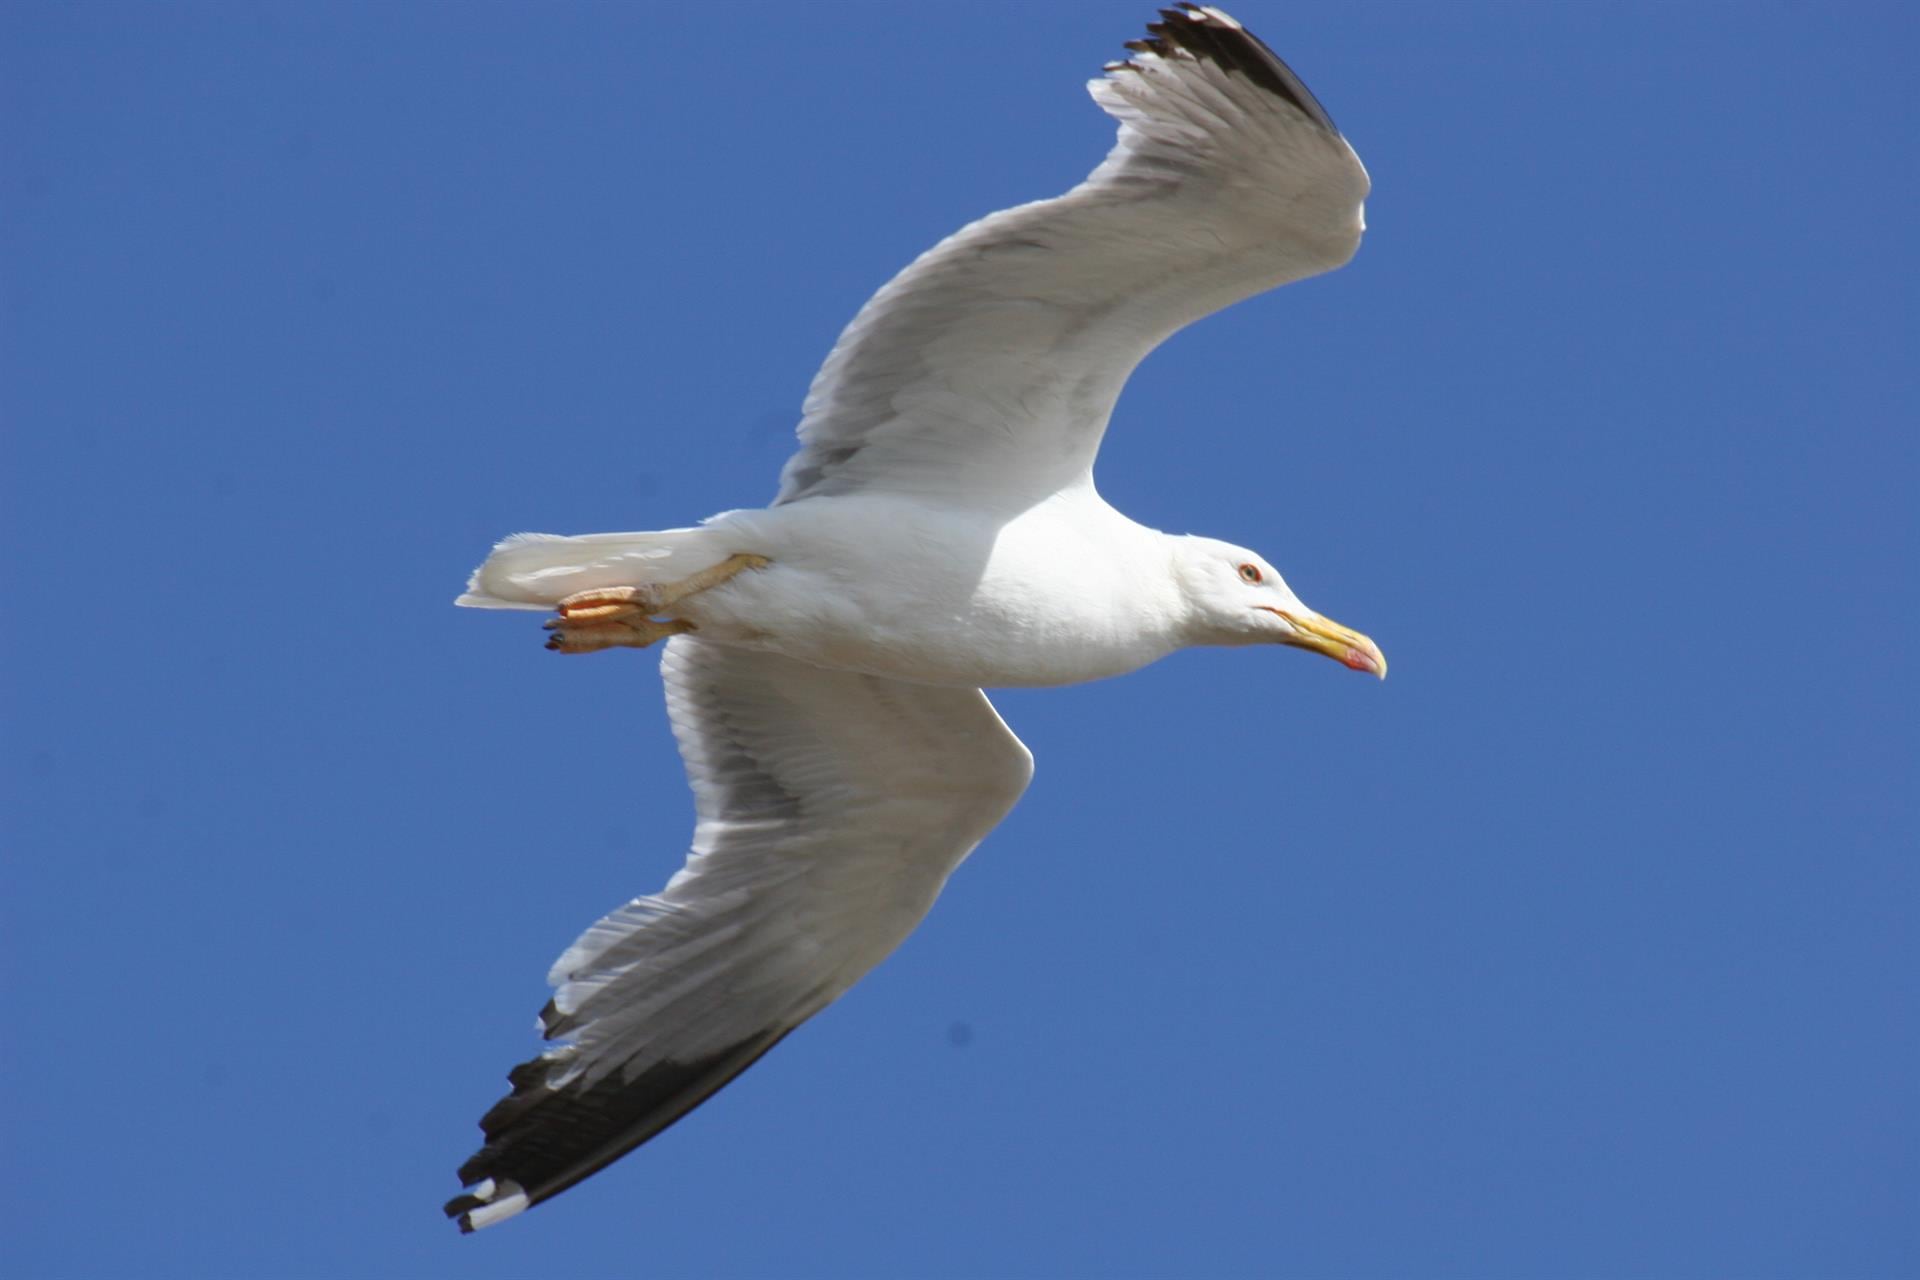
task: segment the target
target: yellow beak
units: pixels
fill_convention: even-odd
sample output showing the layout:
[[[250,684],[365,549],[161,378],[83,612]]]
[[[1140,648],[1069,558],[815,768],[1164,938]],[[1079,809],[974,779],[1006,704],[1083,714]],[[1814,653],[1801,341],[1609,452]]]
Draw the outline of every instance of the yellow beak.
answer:
[[[1291,625],[1295,631],[1280,642],[1323,654],[1354,670],[1370,672],[1384,680],[1387,672],[1387,663],[1378,646],[1368,637],[1316,613],[1304,611],[1297,613],[1269,609]]]

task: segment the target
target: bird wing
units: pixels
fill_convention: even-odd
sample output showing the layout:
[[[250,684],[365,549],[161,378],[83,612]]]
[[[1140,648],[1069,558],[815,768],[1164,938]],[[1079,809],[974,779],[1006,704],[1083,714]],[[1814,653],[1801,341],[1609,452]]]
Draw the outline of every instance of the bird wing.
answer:
[[[670,642],[661,661],[669,713],[696,800],[697,822],[689,860],[659,895],[637,898],[594,924],[558,959],[549,977],[557,991],[541,1015],[545,1035],[561,1043],[509,1073],[513,1089],[480,1121],[486,1144],[458,1170],[469,1190],[446,1206],[465,1231],[489,1225],[561,1191],[660,1132],[736,1076],[796,1026],[835,999],[895,948],[921,920],[952,871],[1011,808],[1031,778],[1032,758],[979,690],[925,686],[842,672],[681,637]]]
[[[810,388],[799,430],[801,448],[784,466],[777,502],[870,489],[1022,508],[1088,476],[1114,403],[1132,368],[1166,337],[1193,321],[1256,293],[1341,266],[1359,246],[1368,179],[1362,164],[1309,91],[1271,50],[1217,8],[1172,9],[1089,89],[1098,104],[1119,121],[1117,145],[1085,181],[1060,197],[1014,207],[974,222],[925,253],[878,292],[845,330]]]

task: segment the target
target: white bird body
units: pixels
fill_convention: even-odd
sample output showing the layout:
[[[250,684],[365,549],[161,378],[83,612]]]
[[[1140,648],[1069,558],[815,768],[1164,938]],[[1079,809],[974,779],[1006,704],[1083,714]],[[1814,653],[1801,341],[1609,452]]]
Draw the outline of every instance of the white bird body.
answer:
[[[773,507],[724,513],[695,528],[579,536],[520,535],[503,542],[473,576],[461,605],[561,611],[553,646],[575,652],[672,636],[661,661],[669,709],[699,817],[687,864],[660,894],[635,899],[594,924],[556,963],[542,1029],[557,1044],[509,1074],[514,1090],[481,1120],[487,1143],[460,1171],[470,1190],[446,1206],[465,1230],[491,1225],[563,1190],[673,1123],[881,961],[920,921],[951,872],[1012,807],[1032,776],[1032,758],[994,712],[981,687],[1058,685],[1122,674],[1189,645],[1279,643],[1305,647],[1383,676],[1385,664],[1373,642],[1307,610],[1266,560],[1225,542],[1157,533],[1116,512],[1095,490],[1092,467],[1117,395],[1135,364],[1177,328],[1239,299],[1343,264],[1359,244],[1367,175],[1323,108],[1273,53],[1216,8],[1171,9],[1090,91],[1121,126],[1113,152],[1072,192],[982,218],[930,250],[873,296],[843,334],[813,383]]]
[[[765,556],[772,564],[690,597],[678,610],[706,641],[773,653],[821,667],[965,688],[1060,685],[1130,672],[1191,643],[1191,621],[1172,564],[1185,542],[1131,521],[1086,484],[1066,489],[1004,521],[961,504],[917,501],[886,493],[854,493],[719,515],[698,528],[574,539],[541,539],[510,545],[492,559],[477,584],[494,600],[547,610],[573,592],[637,581],[673,580],[743,552]]]

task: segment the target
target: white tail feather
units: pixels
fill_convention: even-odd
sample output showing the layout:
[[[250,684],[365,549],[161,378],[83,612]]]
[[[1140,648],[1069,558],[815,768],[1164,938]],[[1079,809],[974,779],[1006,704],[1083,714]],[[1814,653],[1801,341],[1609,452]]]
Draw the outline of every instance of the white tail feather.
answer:
[[[581,591],[680,579],[722,558],[706,552],[709,531],[698,527],[672,530],[568,536],[530,533],[516,534],[498,543],[486,561],[475,570],[456,605],[480,608],[551,609],[564,597]]]

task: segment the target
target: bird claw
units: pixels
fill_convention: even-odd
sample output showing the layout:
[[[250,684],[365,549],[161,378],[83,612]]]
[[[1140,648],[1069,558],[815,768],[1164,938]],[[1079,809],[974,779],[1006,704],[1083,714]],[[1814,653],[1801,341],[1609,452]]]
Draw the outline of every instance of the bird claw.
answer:
[[[574,623],[566,619],[555,619],[544,625],[552,631],[544,646],[551,651],[569,654],[590,653],[613,647],[645,648],[662,639],[696,630],[695,624],[682,619],[654,620],[643,617]]]
[[[551,633],[545,647],[563,653],[587,653],[613,647],[644,648],[664,638],[696,630],[694,624],[680,618],[655,619],[684,598],[718,585],[746,570],[764,569],[772,562],[764,556],[742,553],[679,581],[592,589],[565,596],[556,606],[557,616],[542,624]]]

